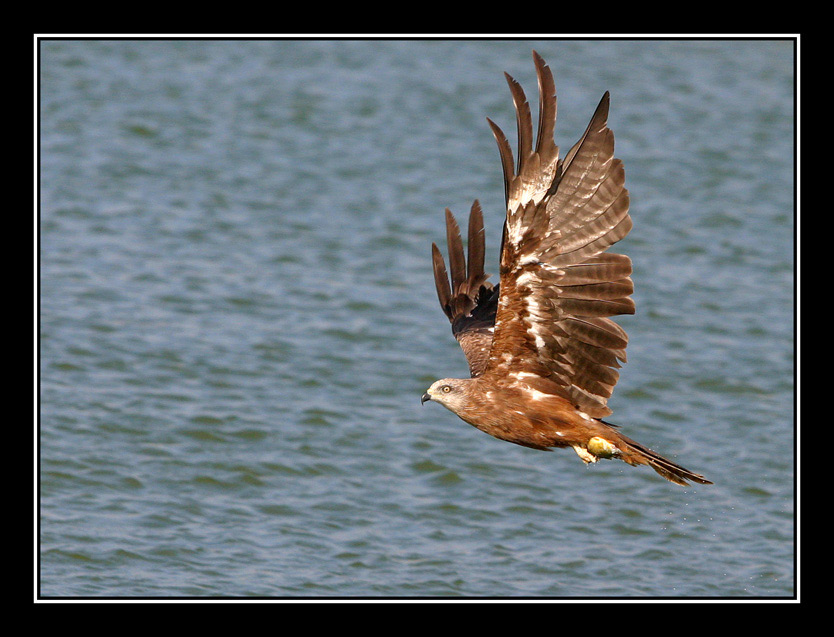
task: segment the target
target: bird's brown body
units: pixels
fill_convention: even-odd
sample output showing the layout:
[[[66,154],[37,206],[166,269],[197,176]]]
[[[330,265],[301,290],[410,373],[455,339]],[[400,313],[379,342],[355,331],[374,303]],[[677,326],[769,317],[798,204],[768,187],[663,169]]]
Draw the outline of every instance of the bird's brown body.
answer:
[[[471,379],[439,379],[422,398],[439,402],[471,425],[499,439],[535,449],[571,447],[588,464],[600,458],[618,458],[632,465],[647,464],[671,482],[686,485],[686,480],[709,484],[707,479],[672,462],[621,434],[618,429],[600,419],[612,413],[607,403],[619,376],[616,370],[625,359],[627,335],[609,316],[634,313],[630,258],[606,250],[630,232],[629,202],[622,162],[613,157],[613,135],[607,126],[608,94],[604,96],[584,134],[562,160],[552,138],[557,106],[551,72],[540,56],[534,53],[539,83],[540,106],[538,132],[534,143],[530,110],[520,85],[507,75],[518,119],[519,155],[516,168],[507,139],[496,125],[489,121],[498,142],[504,174],[507,213],[502,240],[499,284],[493,287],[484,271],[483,218],[477,200],[470,213],[467,260],[456,219],[446,210],[451,282],[438,247],[431,245],[437,295],[469,363]]]
[[[519,388],[500,389],[492,384],[487,376],[469,380],[470,386],[465,389],[479,398],[456,412],[460,418],[482,431],[499,439],[532,448],[543,450],[559,447],[586,447],[589,440],[595,436],[608,435],[614,430],[600,421],[583,416],[566,400],[553,394],[543,394],[531,403],[528,393]]]

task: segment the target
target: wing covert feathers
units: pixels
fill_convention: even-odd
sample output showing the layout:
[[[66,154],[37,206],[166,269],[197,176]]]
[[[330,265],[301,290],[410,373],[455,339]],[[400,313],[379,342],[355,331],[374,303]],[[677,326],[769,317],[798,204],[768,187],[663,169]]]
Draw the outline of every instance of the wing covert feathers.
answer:
[[[534,140],[530,108],[521,85],[507,74],[516,114],[518,145],[516,166],[507,137],[493,121],[489,121],[499,149],[504,178],[507,213],[502,242],[500,268],[500,294],[494,340],[488,371],[502,376],[523,371],[550,379],[557,391],[587,415],[598,418],[612,413],[606,404],[618,379],[617,369],[626,359],[627,334],[608,317],[634,312],[631,260],[627,256],[605,252],[632,229],[622,161],[614,158],[614,135],[608,127],[609,94],[605,92],[582,136],[561,161],[553,137],[557,108],[552,72],[539,55],[534,53],[539,93],[538,133]]]

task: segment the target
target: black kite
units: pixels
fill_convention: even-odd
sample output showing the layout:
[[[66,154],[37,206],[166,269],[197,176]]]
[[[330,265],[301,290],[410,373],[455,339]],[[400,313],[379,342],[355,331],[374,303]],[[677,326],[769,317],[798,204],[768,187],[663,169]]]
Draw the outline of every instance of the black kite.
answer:
[[[619,458],[631,465],[647,464],[666,479],[684,486],[687,480],[709,485],[711,481],[674,463],[624,435],[601,419],[612,412],[606,404],[616,383],[628,340],[626,332],[608,317],[634,313],[631,259],[605,250],[628,234],[632,226],[622,161],[613,157],[614,137],[607,125],[609,96],[606,91],[582,137],[561,160],[553,138],[556,115],[556,98],[552,73],[542,58],[534,52],[540,101],[537,136],[534,140],[530,108],[521,86],[506,73],[517,116],[519,158],[514,168],[512,149],[500,128],[488,119],[498,144],[503,169],[507,212],[502,237],[499,284],[493,287],[484,271],[484,238],[482,213],[477,200],[471,208],[468,231],[468,259],[465,255],[459,227],[450,210],[445,210],[451,281],[439,248],[431,245],[435,280],[439,302],[468,361],[471,379],[439,379],[421,398],[440,403],[468,423],[497,438],[537,450],[571,446],[586,464],[602,458]]]

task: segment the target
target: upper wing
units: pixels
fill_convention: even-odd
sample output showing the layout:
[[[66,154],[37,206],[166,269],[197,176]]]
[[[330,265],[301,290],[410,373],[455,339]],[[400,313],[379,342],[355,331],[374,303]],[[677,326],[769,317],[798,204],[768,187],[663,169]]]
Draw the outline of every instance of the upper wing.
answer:
[[[468,266],[464,253],[459,226],[450,210],[446,209],[447,240],[449,252],[449,265],[451,272],[451,286],[442,254],[436,245],[432,244],[433,265],[436,288],[441,307],[451,322],[452,331],[461,346],[467,359],[472,377],[479,376],[485,368],[492,342],[499,287],[493,287],[484,271],[485,242],[482,213],[479,203],[475,200],[470,212],[468,238]]]
[[[512,151],[502,131],[490,120],[497,141],[504,171],[507,212],[501,251],[500,292],[493,347],[485,374],[510,375],[544,391],[561,395],[586,414],[599,418],[612,413],[606,404],[618,379],[619,361],[625,362],[626,332],[607,317],[634,312],[630,258],[604,250],[627,235],[631,228],[622,162],[613,158],[614,138],[607,124],[609,96],[605,93],[583,136],[561,161],[553,137],[556,115],[556,100],[552,74],[542,58],[534,51],[539,87],[540,106],[537,138],[534,147],[530,109],[520,85],[507,75],[517,114],[519,154],[517,169],[513,168]]]

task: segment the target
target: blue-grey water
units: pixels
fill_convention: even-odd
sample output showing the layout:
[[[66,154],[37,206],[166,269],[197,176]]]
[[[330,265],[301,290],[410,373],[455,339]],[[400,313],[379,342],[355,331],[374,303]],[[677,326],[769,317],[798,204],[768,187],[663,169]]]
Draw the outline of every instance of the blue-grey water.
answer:
[[[40,42],[39,395],[38,573],[40,597],[644,597],[795,597],[794,326],[794,47],[791,41],[395,41],[44,41]],[[466,363],[437,304],[429,260],[431,241],[445,245],[444,206],[464,217],[475,197],[485,206],[489,271],[496,272],[503,203],[500,163],[486,115],[515,137],[512,103],[502,73],[508,70],[536,97],[533,48],[553,67],[560,101],[556,140],[565,150],[579,137],[603,92],[609,89],[617,155],[625,161],[634,230],[617,248],[633,258],[637,314],[619,319],[632,339],[609,418],[631,436],[716,482],[683,489],[642,468],[609,461],[586,467],[572,451],[539,452],[492,439],[419,397],[433,379],[467,375]]]

